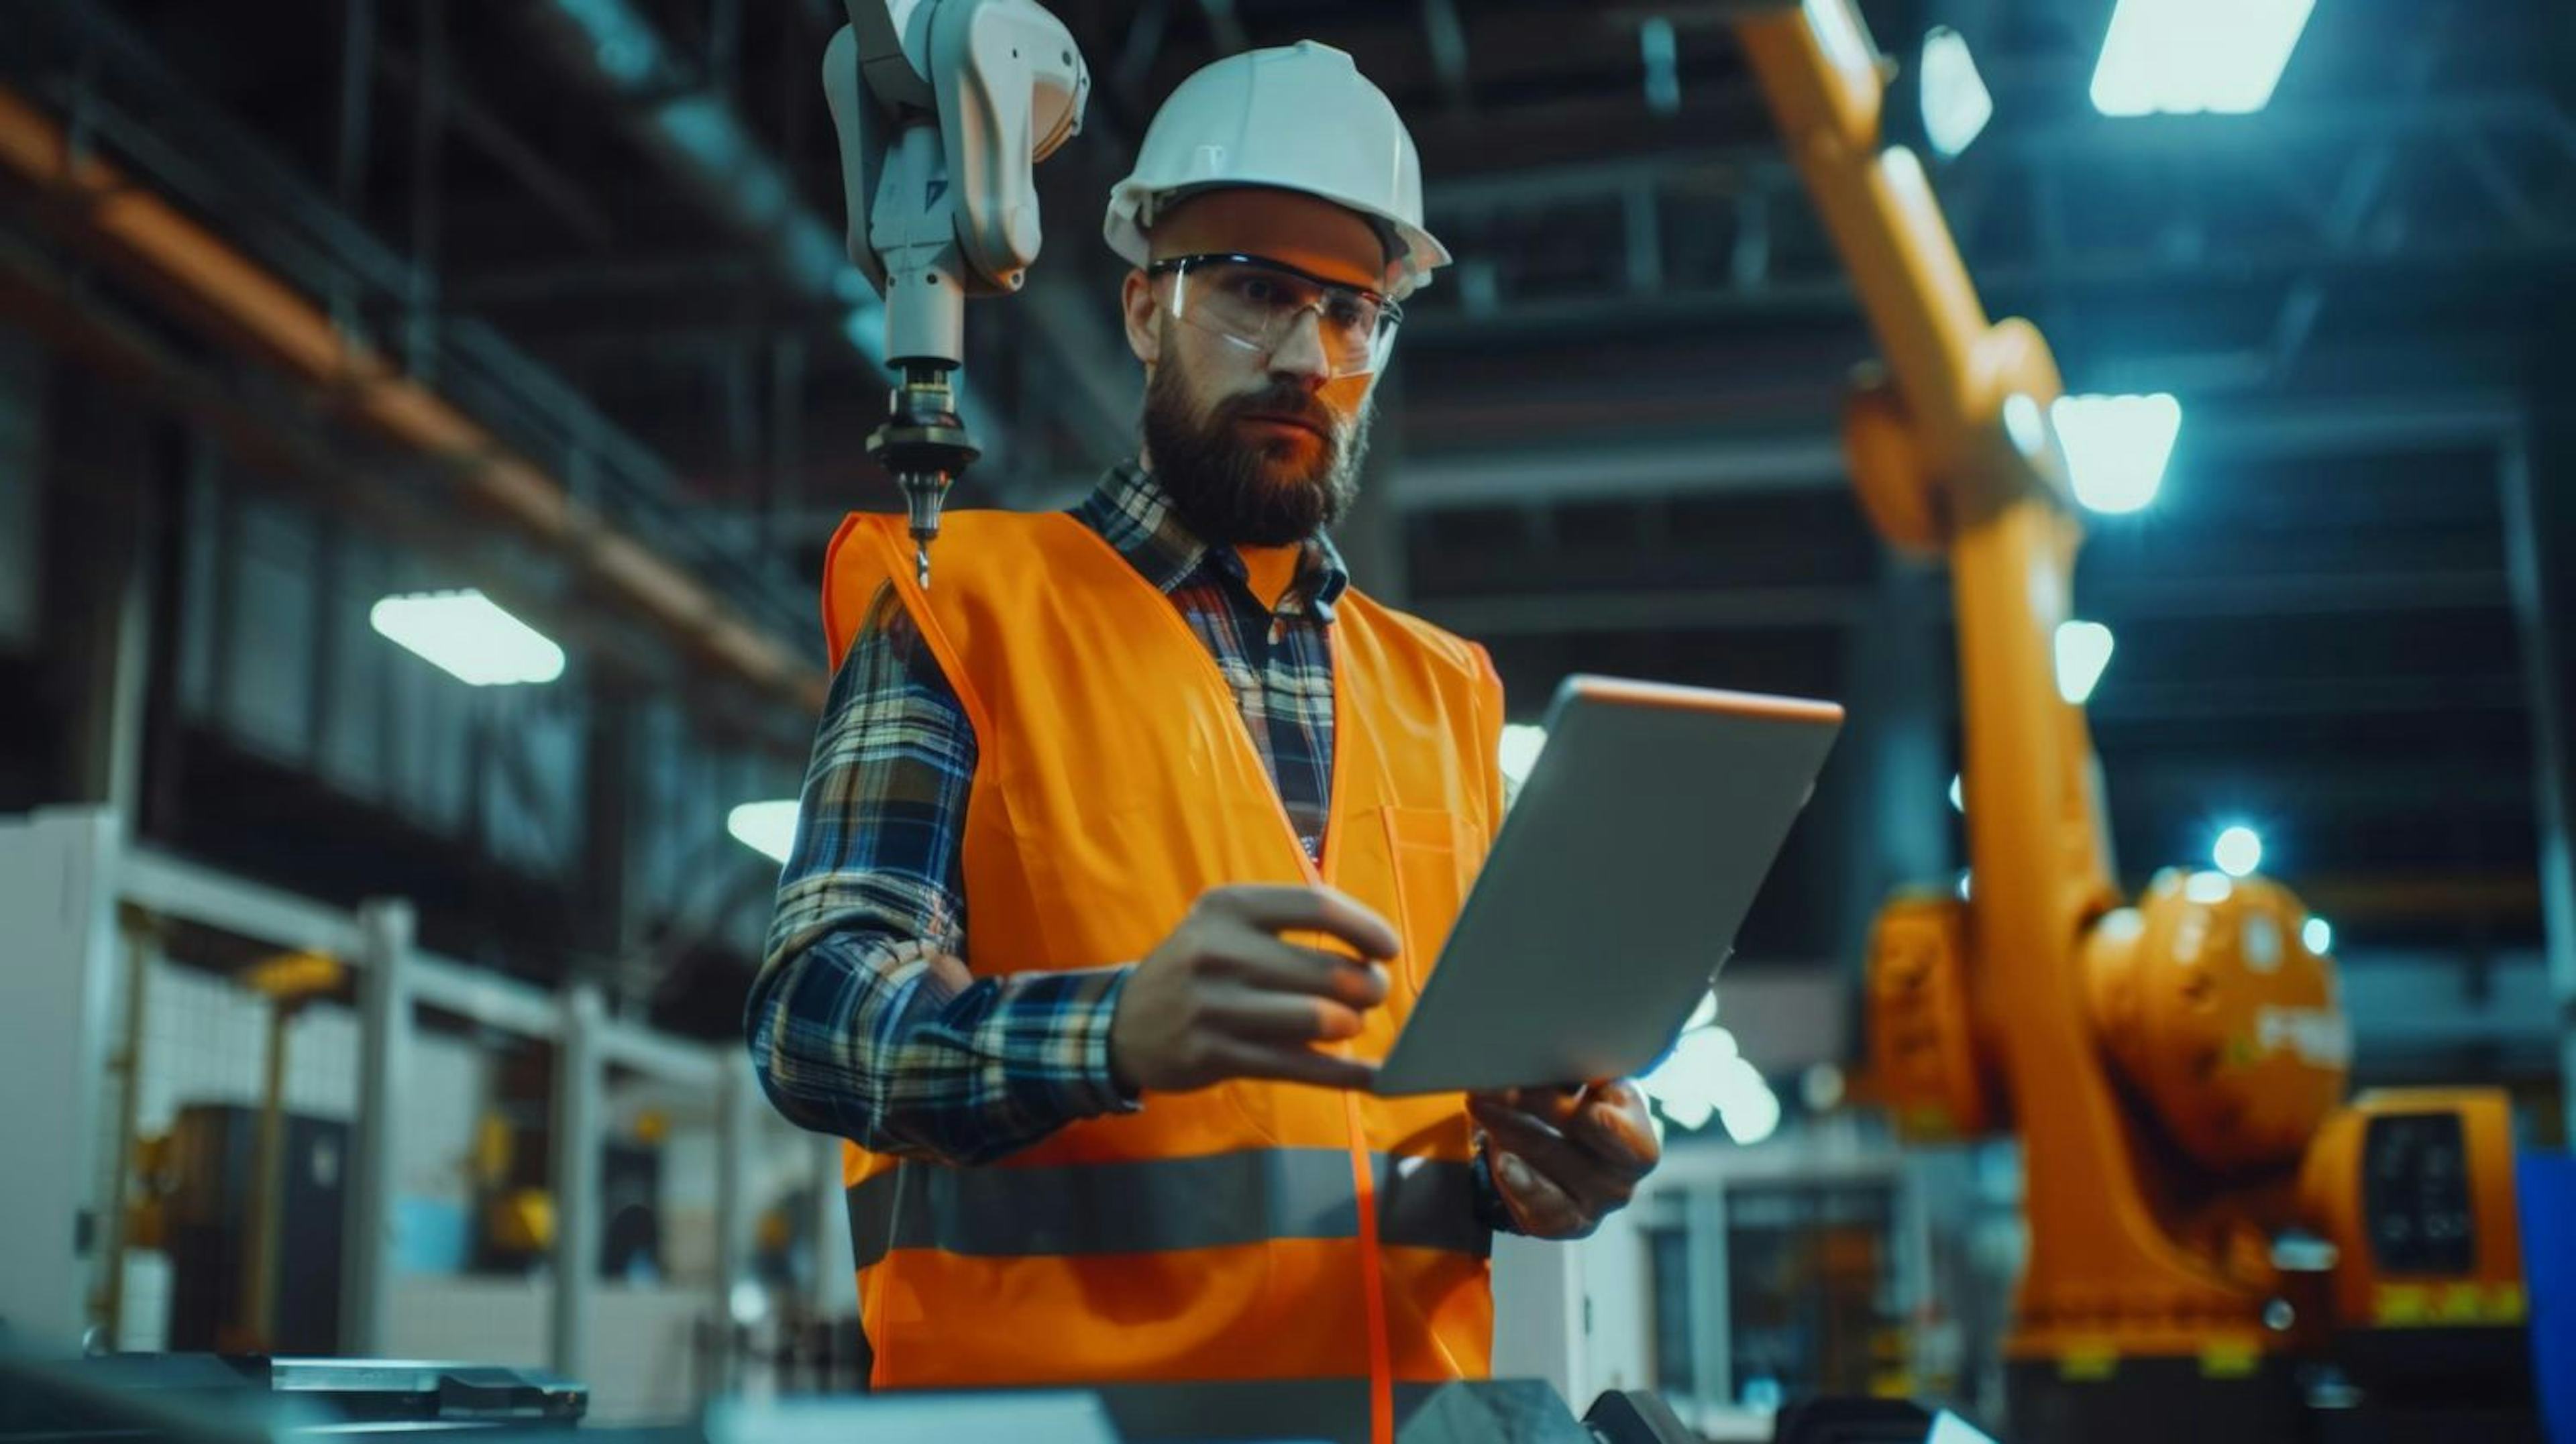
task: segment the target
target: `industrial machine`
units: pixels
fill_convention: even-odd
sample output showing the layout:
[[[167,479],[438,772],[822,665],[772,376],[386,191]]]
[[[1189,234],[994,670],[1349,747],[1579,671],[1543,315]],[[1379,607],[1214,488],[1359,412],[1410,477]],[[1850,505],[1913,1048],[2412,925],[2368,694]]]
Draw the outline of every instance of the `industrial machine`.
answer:
[[[171,1279],[166,1345],[175,1351],[226,1350],[325,1353],[337,1347],[348,1125],[338,1120],[219,1104],[182,1105],[164,1146],[171,1190],[159,1206],[162,1223],[157,1241],[168,1255]]]
[[[1012,294],[1022,287],[1042,241],[1033,167],[1079,131],[1090,82],[1081,54],[1063,24],[1032,0],[848,0],[849,23],[827,46],[823,81],[838,137],[848,218],[847,251],[885,300],[885,362],[898,373],[888,421],[869,437],[868,451],[894,475],[905,495],[921,583],[929,584],[929,553],[949,486],[980,453],[958,412],[952,376],[963,364],[963,310],[967,296]]]
[[[1856,489],[1873,524],[1897,547],[1947,555],[1953,578],[1967,753],[1963,774],[1974,895],[1894,901],[1874,930],[1868,984],[1874,1088],[1915,1136],[1961,1137],[2011,1127],[2022,1141],[2030,1248],[2008,1347],[2011,1437],[2039,1444],[2161,1439],[2532,1437],[2524,1293],[2506,1109],[2501,1094],[2468,1090],[2371,1095],[2341,1107],[2350,1047],[2331,958],[2307,946],[2304,908],[2286,888],[2259,877],[2166,873],[2132,906],[2115,889],[2084,713],[2061,696],[2052,656],[2081,534],[2048,411],[2062,389],[2046,340],[2025,320],[1988,321],[1914,152],[1886,142],[1887,74],[1850,0],[1748,6],[1735,24],[1790,153],[1841,253],[1886,363],[1851,399],[1845,436]],[[2343,1365],[2328,1398],[2312,1390],[2324,1361]]]

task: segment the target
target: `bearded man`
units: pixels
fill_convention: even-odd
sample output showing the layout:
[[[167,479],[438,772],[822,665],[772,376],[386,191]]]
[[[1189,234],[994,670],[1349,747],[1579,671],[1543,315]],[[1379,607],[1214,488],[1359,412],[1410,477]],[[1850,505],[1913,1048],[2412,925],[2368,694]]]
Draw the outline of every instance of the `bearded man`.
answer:
[[[1485,651],[1353,590],[1327,531],[1350,508],[1404,297],[1449,257],[1422,227],[1417,156],[1395,109],[1342,52],[1309,42],[1220,59],[1172,94],[1109,206],[1107,238],[1133,264],[1121,291],[1126,340],[1148,376],[1140,449],[1070,513],[950,515],[935,590],[916,585],[902,516],[853,516],[833,545],[824,591],[837,668],[746,1029],[766,1092],[791,1120],[841,1136],[864,1331],[878,1388],[1186,1381],[1226,1391],[1274,1435],[1389,1438],[1401,1395],[1491,1371],[1490,1232],[1578,1238],[1625,1201],[1658,1156],[1641,1097],[1629,1081],[1491,1095],[1381,1098],[1368,1091],[1502,818],[1502,688]]]

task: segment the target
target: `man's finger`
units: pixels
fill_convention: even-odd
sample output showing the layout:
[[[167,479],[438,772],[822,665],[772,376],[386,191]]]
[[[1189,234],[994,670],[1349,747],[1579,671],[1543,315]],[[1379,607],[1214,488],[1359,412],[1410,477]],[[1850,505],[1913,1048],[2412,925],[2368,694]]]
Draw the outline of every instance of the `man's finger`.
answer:
[[[1270,991],[1306,994],[1336,999],[1355,1009],[1366,1009],[1385,1001],[1390,983],[1383,965],[1356,960],[1342,954],[1291,944],[1245,927],[1239,933],[1228,932],[1221,945],[1235,976],[1255,987]]]
[[[1519,1110],[1482,1107],[1470,1109],[1474,1119],[1485,1128],[1496,1147],[1519,1155],[1528,1165],[1590,1208],[1604,1211],[1622,1201],[1613,1192],[1629,1180],[1616,1168],[1586,1151],[1542,1120]]]
[[[1295,995],[1252,988],[1227,988],[1210,1006],[1211,1022],[1238,1038],[1267,1043],[1301,1044],[1320,1040],[1337,1041],[1355,1037],[1364,1025],[1358,1010],[1331,998]]]
[[[1334,1089],[1365,1090],[1373,1083],[1378,1069],[1374,1063],[1337,1057],[1304,1048],[1237,1041],[1220,1046],[1217,1056],[1227,1076],[1305,1083]]]
[[[1660,1160],[1660,1145],[1655,1140],[1642,1093],[1624,1079],[1590,1089],[1564,1129],[1568,1137],[1616,1165],[1624,1166],[1640,1179]]]
[[[1494,1178],[1514,1219],[1526,1233],[1536,1237],[1561,1238],[1578,1236],[1590,1232],[1595,1219],[1575,1198],[1513,1152],[1497,1148],[1492,1155]]]
[[[1381,915],[1347,894],[1328,887],[1247,884],[1216,889],[1207,895],[1208,903],[1266,932],[1307,931],[1321,933],[1344,942],[1363,957],[1382,960],[1395,958],[1402,945],[1393,928]]]
[[[1586,1090],[1582,1084],[1563,1084],[1518,1089],[1519,1101],[1515,1106],[1563,1130],[1570,1125],[1582,1105]]]

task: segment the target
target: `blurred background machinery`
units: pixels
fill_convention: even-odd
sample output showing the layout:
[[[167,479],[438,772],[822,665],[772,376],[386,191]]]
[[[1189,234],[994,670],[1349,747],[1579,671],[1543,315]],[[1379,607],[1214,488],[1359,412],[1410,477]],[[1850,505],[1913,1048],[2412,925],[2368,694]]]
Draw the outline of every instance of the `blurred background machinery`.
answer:
[[[9,1157],[76,1160],[0,1189],[0,1300],[136,1349],[188,1348],[184,1316],[224,1327],[246,1260],[251,1173],[278,1182],[281,1268],[327,1253],[301,1193],[341,1170],[335,1352],[470,1357],[582,1381],[594,1423],[679,1417],[733,1383],[847,1384],[847,1248],[828,1154],[767,1117],[733,1041],[821,685],[811,585],[840,512],[903,504],[865,449],[886,394],[881,307],[842,249],[841,182],[815,66],[846,11],[828,0],[285,0],[246,11],[163,0],[21,0],[0,32],[0,689],[0,948],[12,1091],[66,1101],[7,1119]],[[2366,1100],[2290,1146],[2342,1091],[2476,1084],[2500,1096],[2459,1117],[2463,1176],[2492,1180],[2498,1128],[2518,1157],[2529,1332],[2568,1327],[2537,1281],[2569,1270],[2566,1092],[2576,1045],[2576,770],[2566,758],[2576,683],[2576,416],[2566,349],[2576,258],[2576,17],[2550,1],[2211,6],[2234,30],[2138,68],[2135,0],[1866,0],[1857,10],[1896,71],[1882,108],[1987,310],[2037,322],[2067,396],[2032,417],[2059,442],[2087,534],[2043,658],[2100,764],[2047,779],[2092,797],[2099,877],[2153,935],[2269,915],[2285,966],[2208,973],[2221,1006],[2279,1010],[2288,1052],[2335,1053],[2318,988],[2349,1033],[2341,1083],[2238,1094],[2202,1082],[2185,973],[2100,952],[2061,1017],[2152,1163],[2384,1181],[2301,1217],[2347,1266],[2392,1225],[2456,1217],[2448,1145]],[[1902,918],[1998,958],[1955,908],[1880,914],[1907,887],[1980,909],[2012,892],[1978,833],[2009,810],[1950,661],[1972,625],[1938,568],[1891,544],[1955,522],[1865,481],[1905,438],[1852,396],[1855,365],[1886,359],[1872,396],[1905,379],[1738,36],[1740,0],[1565,6],[1530,0],[1061,0],[1092,81],[1082,134],[1037,173],[1058,237],[1018,298],[974,313],[961,413],[985,450],[951,504],[1061,505],[1129,446],[1138,388],[1112,318],[1118,267],[1084,228],[1164,92],[1214,55],[1309,36],[1349,50],[1397,101],[1422,146],[1431,218],[1462,263],[1410,303],[1360,510],[1340,538],[1362,585],[1488,644],[1516,700],[1577,669],[1846,698],[1855,723],[1712,1005],[1657,1082],[1673,1162],[1633,1211],[1577,1250],[1502,1246],[1505,1360],[1574,1399],[1653,1387],[1702,1432],[1815,1395],[1911,1394],[2001,1421],[2034,1172],[2009,1136],[1979,986],[1953,971],[1937,1040],[1962,1142],[1912,1150],[1852,1096],[1886,1015],[1868,1006]],[[2301,1314],[2429,1329],[2502,1298],[2472,1266],[2335,1273]],[[338,958],[348,977],[283,1015],[246,970],[297,951]],[[202,1250],[177,1231],[210,1198],[236,1232]],[[2264,1148],[2201,1136],[2239,1105]],[[263,1117],[277,1119],[276,1171],[250,1169]],[[649,1194],[652,1246],[614,1249]]]

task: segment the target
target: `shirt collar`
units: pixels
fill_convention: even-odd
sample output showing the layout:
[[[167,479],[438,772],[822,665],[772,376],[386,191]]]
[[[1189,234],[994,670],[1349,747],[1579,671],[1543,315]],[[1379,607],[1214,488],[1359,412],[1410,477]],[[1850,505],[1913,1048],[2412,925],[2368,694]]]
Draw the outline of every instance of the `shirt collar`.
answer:
[[[1240,582],[1247,576],[1239,555],[1232,547],[1211,547],[1192,532],[1174,509],[1160,482],[1134,458],[1110,467],[1092,493],[1076,509],[1076,514],[1094,529],[1150,583],[1168,595],[1205,564]],[[1319,531],[1303,543],[1297,573],[1276,609],[1282,615],[1312,614],[1327,625],[1334,619],[1334,606],[1350,583],[1347,569],[1329,537]]]

